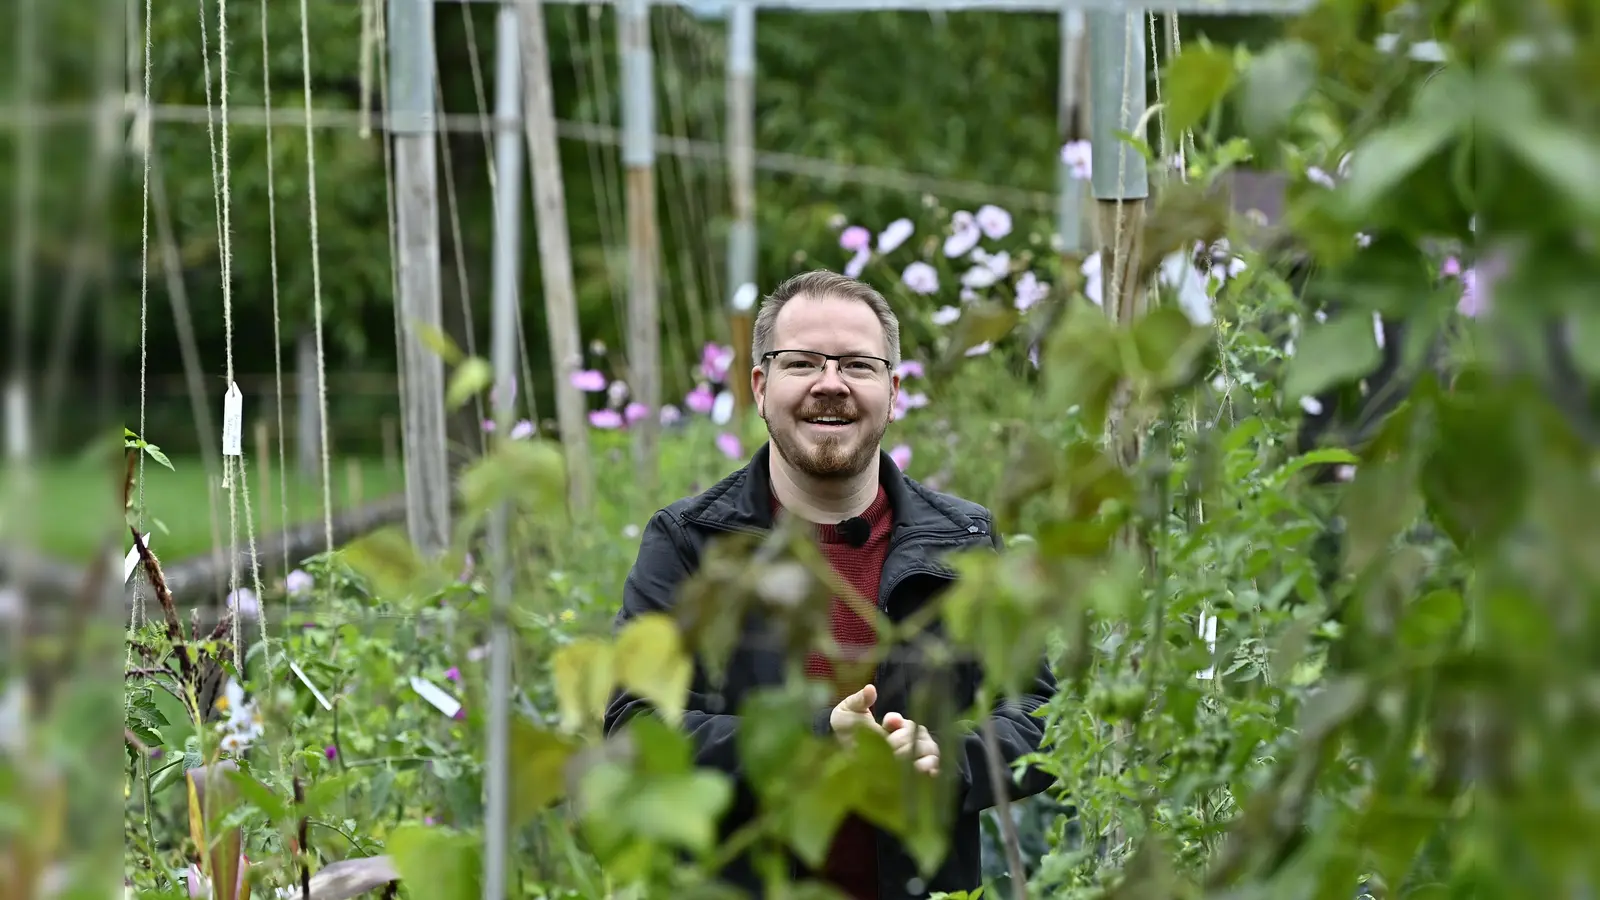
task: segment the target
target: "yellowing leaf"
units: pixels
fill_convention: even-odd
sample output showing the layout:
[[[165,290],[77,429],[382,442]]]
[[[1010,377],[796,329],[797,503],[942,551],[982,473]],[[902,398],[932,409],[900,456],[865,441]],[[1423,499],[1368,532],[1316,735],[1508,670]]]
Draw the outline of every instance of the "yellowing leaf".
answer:
[[[581,638],[557,650],[553,662],[554,684],[563,727],[574,733],[601,719],[616,681],[614,664],[615,654],[611,644],[597,638]]]
[[[445,363],[452,366],[458,364],[465,356],[452,339],[438,327],[413,320],[411,326],[416,337],[442,358]]]
[[[488,361],[478,357],[471,357],[462,362],[452,374],[446,396],[447,408],[456,409],[466,402],[473,396],[486,389],[493,382],[493,371]]]
[[[685,649],[678,628],[671,618],[663,614],[646,614],[631,621],[618,636],[616,646],[618,679],[624,688],[655,705],[665,720],[675,725],[681,718],[692,676],[692,661]]]
[[[565,736],[539,728],[519,717],[513,717],[511,724],[511,769],[512,791],[511,811],[513,822],[519,824],[561,798],[565,792],[565,769],[578,746]]]

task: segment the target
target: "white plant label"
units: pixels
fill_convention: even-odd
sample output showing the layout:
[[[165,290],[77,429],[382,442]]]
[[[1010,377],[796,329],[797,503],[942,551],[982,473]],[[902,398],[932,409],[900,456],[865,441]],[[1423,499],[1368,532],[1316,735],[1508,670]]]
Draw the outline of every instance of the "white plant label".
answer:
[[[322,707],[326,710],[332,711],[331,704],[322,692],[318,689],[295,661],[291,660],[290,665],[292,671],[297,677],[311,692]]]
[[[1216,650],[1216,638],[1217,616],[1201,613],[1198,629],[1198,634],[1207,644],[1209,652],[1214,655]],[[1201,680],[1212,680],[1215,676],[1215,666],[1213,665],[1198,673],[1197,678]]]
[[[223,420],[222,443],[222,451],[224,455],[237,457],[242,456],[242,395],[235,383],[231,382],[225,396]]]
[[[430,682],[414,675],[409,681],[413,689],[429,703],[447,717],[454,718],[461,709],[461,703],[442,689]]]
[[[124,583],[127,582],[140,562],[140,557],[138,551],[137,544],[130,549],[125,558],[124,563]],[[152,535],[147,534],[143,536],[143,541],[148,548]]]

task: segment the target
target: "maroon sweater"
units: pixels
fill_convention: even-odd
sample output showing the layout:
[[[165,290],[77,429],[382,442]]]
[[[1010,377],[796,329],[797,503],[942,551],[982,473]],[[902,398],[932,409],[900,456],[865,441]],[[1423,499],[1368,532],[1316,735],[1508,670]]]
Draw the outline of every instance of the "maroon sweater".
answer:
[[[877,496],[862,516],[872,525],[866,544],[856,548],[843,539],[834,525],[818,525],[821,550],[838,576],[872,606],[877,604],[882,569],[887,555],[893,519],[885,491],[880,487]],[[872,623],[839,597],[831,600],[830,616],[832,636],[839,647],[839,666],[822,653],[809,654],[805,668],[807,678],[832,683],[835,704],[865,686],[875,676],[872,668],[848,664],[871,651],[877,639]],[[875,836],[867,822],[853,815],[847,818],[835,835],[822,875],[845,893],[857,900],[877,900],[877,870]],[[774,511],[780,506],[774,496]]]

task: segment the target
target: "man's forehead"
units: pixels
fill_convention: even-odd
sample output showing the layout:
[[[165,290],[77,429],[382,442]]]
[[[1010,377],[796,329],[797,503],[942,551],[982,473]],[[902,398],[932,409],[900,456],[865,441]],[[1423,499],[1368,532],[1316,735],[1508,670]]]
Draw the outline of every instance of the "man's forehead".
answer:
[[[857,345],[853,350],[864,353],[880,353],[884,342],[883,328],[872,309],[866,303],[853,298],[830,295],[801,294],[791,299],[779,312],[774,323],[775,336],[781,342],[786,338],[830,338],[834,340],[845,340]]]

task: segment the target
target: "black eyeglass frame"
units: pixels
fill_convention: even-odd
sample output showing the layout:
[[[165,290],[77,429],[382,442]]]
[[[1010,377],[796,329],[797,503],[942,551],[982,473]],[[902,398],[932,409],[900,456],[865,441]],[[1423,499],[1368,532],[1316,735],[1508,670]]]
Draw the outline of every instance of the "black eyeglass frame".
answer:
[[[867,354],[848,354],[836,355],[828,354],[817,351],[794,348],[770,350],[762,354],[761,361],[764,366],[778,355],[784,353],[800,353],[824,359],[824,369],[827,361],[833,361],[842,372],[843,359],[862,359],[878,361],[884,365],[884,374],[889,374],[893,369],[893,365],[888,359]]]

